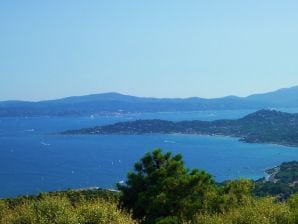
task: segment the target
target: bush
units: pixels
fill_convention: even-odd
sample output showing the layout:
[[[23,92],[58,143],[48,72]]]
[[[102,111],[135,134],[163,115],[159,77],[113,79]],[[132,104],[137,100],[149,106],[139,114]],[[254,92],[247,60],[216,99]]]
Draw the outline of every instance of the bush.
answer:
[[[31,198],[18,200],[18,202],[12,203],[15,206],[8,207],[4,201],[0,201],[0,223],[7,224],[81,224],[137,224],[137,222],[132,220],[129,214],[123,212],[117,208],[117,204],[111,201],[107,201],[103,199],[93,200],[85,200],[83,198],[75,203],[71,203],[71,200],[62,193],[61,195],[57,194],[53,195],[46,194],[42,195],[37,198]]]
[[[298,223],[298,193],[295,193],[297,194],[293,194],[290,198],[289,197],[288,204],[290,208],[292,213],[291,216],[293,223]]]
[[[222,214],[218,213],[214,214],[202,214],[198,215],[193,223],[196,224],[288,224],[293,223],[291,219],[291,213],[289,208],[286,204],[282,203],[275,203],[272,198],[263,198],[261,199],[252,199],[245,205],[236,207],[227,212]]]
[[[75,215],[74,216],[74,211],[72,206],[69,200],[64,197],[58,197],[56,196],[52,197],[46,196],[46,197],[39,201],[31,203],[29,207],[33,210],[35,223],[44,224],[52,223],[61,224],[73,224],[77,223],[77,219]]]
[[[77,205],[76,211],[78,215],[79,223],[86,224],[112,224],[110,223],[117,224],[136,224],[137,222],[132,220],[131,216],[128,214],[123,212],[118,209],[116,204],[111,202],[107,202],[102,200],[98,200],[91,203],[88,203],[82,202]]]

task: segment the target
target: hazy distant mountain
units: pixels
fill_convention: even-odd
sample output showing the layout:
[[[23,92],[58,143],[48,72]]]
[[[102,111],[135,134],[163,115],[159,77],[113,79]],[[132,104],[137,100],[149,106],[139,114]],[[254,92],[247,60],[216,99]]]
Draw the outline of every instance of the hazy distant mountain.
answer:
[[[61,99],[36,102],[12,101],[6,101],[0,102],[0,116],[4,117],[11,116],[55,116],[78,115],[105,114],[109,113],[150,112],[192,111],[209,110],[223,110],[246,109],[258,109],[278,107],[298,107],[298,87],[292,87],[294,88],[283,89],[269,93],[252,95],[248,97],[242,97],[230,96],[221,98],[207,99],[196,97],[182,99],[178,98],[159,98],[139,97],[124,95],[117,93],[107,93],[82,96],[69,97]]]
[[[281,89],[274,92],[267,93],[263,94],[255,94],[248,97],[246,99],[255,101],[255,100],[269,104],[273,104],[279,107],[298,107],[298,86],[294,87]]]

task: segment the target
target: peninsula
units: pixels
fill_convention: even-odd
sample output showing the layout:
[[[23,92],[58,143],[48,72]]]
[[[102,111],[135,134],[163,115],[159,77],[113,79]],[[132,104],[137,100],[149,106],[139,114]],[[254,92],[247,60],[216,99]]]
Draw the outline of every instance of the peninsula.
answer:
[[[165,120],[139,120],[128,122],[122,122],[109,125],[87,128],[76,130],[70,130],[62,132],[61,134],[70,135],[84,135],[88,134],[97,135],[110,135],[114,134],[129,135],[154,134],[186,134],[209,135],[217,135],[235,137],[239,138],[241,141],[249,143],[270,143],[291,146],[298,146],[298,114],[294,114],[276,111],[274,110],[259,110],[240,119],[232,120],[201,121],[199,120],[174,122]]]
[[[255,180],[255,185],[254,194],[261,197],[270,195],[275,197],[279,199],[279,200],[283,200],[287,199],[290,195],[298,192],[298,161],[292,161],[290,162],[285,162],[280,165],[265,171],[269,175],[256,181]]]

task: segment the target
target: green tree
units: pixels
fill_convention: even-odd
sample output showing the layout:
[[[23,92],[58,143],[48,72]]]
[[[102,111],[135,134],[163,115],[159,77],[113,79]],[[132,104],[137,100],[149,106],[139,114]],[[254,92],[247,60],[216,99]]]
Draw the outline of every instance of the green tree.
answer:
[[[223,186],[223,187],[219,189],[219,193],[218,197],[217,204],[212,207],[213,211],[220,212],[225,212],[233,208],[246,204],[248,200],[251,200],[252,195],[252,191],[254,187],[253,181],[244,179],[238,179],[240,180],[226,181]]]
[[[195,213],[201,210],[205,210],[209,206],[208,204],[216,194],[216,188],[212,176],[203,171],[186,169],[184,163],[180,154],[173,156],[169,152],[164,154],[159,148],[151,153],[147,153],[140,161],[135,164],[135,171],[128,174],[128,178],[125,185],[117,185],[118,189],[122,192],[120,199],[121,206],[132,211],[134,217],[143,220],[143,223],[179,223],[182,219],[189,220],[193,217]],[[163,221],[163,219],[172,221]]]

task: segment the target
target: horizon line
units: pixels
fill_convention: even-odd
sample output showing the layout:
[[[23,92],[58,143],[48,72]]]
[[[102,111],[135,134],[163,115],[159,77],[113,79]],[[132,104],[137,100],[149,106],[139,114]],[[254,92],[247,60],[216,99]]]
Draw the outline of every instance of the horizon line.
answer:
[[[40,102],[49,101],[61,100],[69,98],[82,97],[98,95],[110,94],[114,94],[131,97],[142,98],[162,99],[188,99],[195,98],[211,100],[212,99],[218,99],[231,97],[242,98],[246,98],[250,96],[275,92],[289,89],[298,88],[298,84],[294,86],[281,88],[265,92],[254,93],[244,96],[230,95],[215,97],[201,97],[197,96],[181,97],[158,97],[146,96],[142,96],[124,93],[125,92],[110,91],[106,92],[94,93],[78,95],[75,95],[60,97],[48,99],[36,100],[20,100],[16,99],[4,100],[0,100],[0,102],[27,102],[36,103]]]

